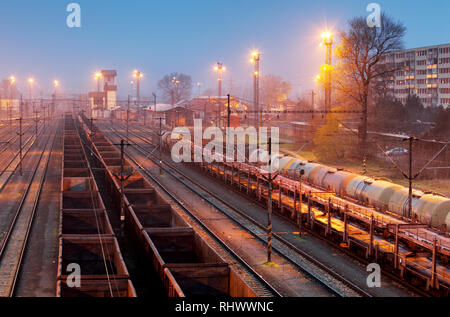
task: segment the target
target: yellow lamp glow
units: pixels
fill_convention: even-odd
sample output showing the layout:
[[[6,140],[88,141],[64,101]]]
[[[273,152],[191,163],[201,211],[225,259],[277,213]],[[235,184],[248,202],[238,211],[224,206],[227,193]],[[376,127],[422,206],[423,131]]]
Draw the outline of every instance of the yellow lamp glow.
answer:
[[[333,36],[331,32],[327,31],[326,31],[321,34],[321,38],[322,38],[324,43],[327,44],[332,42],[332,40]]]

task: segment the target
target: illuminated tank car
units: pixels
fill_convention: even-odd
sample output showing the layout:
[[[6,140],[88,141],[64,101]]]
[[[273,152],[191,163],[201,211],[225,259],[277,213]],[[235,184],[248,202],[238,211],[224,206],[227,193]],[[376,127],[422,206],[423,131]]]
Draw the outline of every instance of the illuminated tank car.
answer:
[[[333,173],[337,172],[337,170],[323,165],[319,165],[312,170],[309,176],[309,179],[311,183],[322,188],[329,189],[327,185],[324,181],[326,177],[329,173]]]
[[[278,164],[278,168],[284,173],[297,178],[300,170],[304,171],[303,179],[313,185],[321,187],[338,194],[343,195],[376,207],[382,210],[387,210],[393,213],[403,216],[408,216],[408,201],[409,193],[407,188],[387,181],[374,179],[366,176],[351,173],[347,171],[339,170],[319,164],[296,158],[285,156],[274,155],[272,159],[274,166]],[[413,190],[412,213],[411,217],[421,223],[427,224],[435,228],[450,232],[450,199],[435,194],[425,193],[421,191]],[[253,162],[257,162],[259,158],[263,159],[267,159],[268,152],[262,149],[253,151],[250,155],[249,159]],[[170,133],[162,137],[170,141]],[[217,160],[217,155],[213,155]]]
[[[310,176],[314,169],[318,167],[324,166],[319,164],[300,160],[296,160],[285,166],[285,170],[287,170],[289,175],[294,176],[298,175],[298,171],[304,171],[303,179],[308,182],[312,184],[317,185],[310,178]]]
[[[403,187],[399,185],[389,182],[381,180],[377,180],[364,176],[357,175],[351,179],[349,175],[348,183],[345,194],[361,202],[367,203],[380,209],[386,210],[388,209],[390,200],[394,193],[402,189]]]
[[[299,172],[304,166],[304,165],[308,162],[300,158],[297,158],[289,157],[290,159],[284,166],[282,170],[283,174],[288,175],[291,177],[295,178],[299,176]],[[286,159],[288,158],[287,156]]]
[[[291,163],[295,161],[298,159],[289,156],[285,156],[281,158],[280,157],[278,164],[279,169],[280,171],[285,170],[287,166],[293,164]]]
[[[403,187],[399,185],[389,182],[381,180],[376,180],[365,187],[365,191],[363,193],[364,198],[368,201],[370,205],[374,206],[380,209],[387,210],[388,208],[389,202],[391,198],[395,192],[402,189]]]
[[[357,175],[346,171],[340,170],[335,171],[331,170],[325,175],[325,177],[323,180],[324,187],[331,191],[332,191],[342,196],[342,195],[346,194],[346,185],[347,187],[349,181],[357,176]]]
[[[396,191],[392,196],[389,202],[389,203],[388,207],[389,211],[402,216],[407,216],[408,214],[409,189],[407,188],[402,187],[402,188]],[[414,207],[414,205],[417,199],[419,199],[423,194],[424,193],[416,190],[413,190],[413,196],[412,203]]]
[[[411,218],[416,220],[421,223],[424,223],[436,228],[442,229],[446,231],[450,231],[450,199],[439,195],[429,193],[425,193],[421,191],[413,190],[412,209],[412,213]],[[392,195],[389,205],[390,211],[403,216],[408,216],[409,200],[409,192],[408,188],[403,188]]]
[[[446,231],[450,230],[450,199],[437,195],[426,193],[428,194],[423,194],[420,198],[416,200],[414,204],[412,209],[413,215],[419,222],[424,223],[431,224],[432,227],[440,228]]]

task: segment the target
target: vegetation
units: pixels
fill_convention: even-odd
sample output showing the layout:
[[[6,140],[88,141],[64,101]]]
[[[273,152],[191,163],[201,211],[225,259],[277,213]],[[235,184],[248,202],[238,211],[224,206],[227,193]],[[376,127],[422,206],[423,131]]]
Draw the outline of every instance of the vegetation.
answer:
[[[279,102],[286,100],[289,94],[292,89],[292,85],[288,82],[283,80],[282,77],[268,74],[270,75],[263,75],[261,78],[261,103],[268,105],[275,105]]]
[[[313,139],[314,147],[313,152],[316,157],[326,161],[334,161],[341,160],[345,158],[353,157],[355,154],[354,149],[355,135],[344,126],[343,127],[342,118],[338,118],[343,116],[335,113],[329,113],[326,117],[326,124],[322,125],[316,132]],[[339,108],[335,108],[334,110],[339,110]]]
[[[192,80],[190,76],[183,74],[176,73],[172,73],[165,76],[160,80],[158,82],[158,88],[162,93],[162,98],[164,102],[169,103],[176,103],[182,100],[188,99],[191,97],[192,89]]]
[[[381,27],[368,27],[365,17],[357,17],[349,21],[349,27],[347,31],[343,31],[339,33],[340,43],[336,50],[337,64],[333,73],[333,78],[338,98],[345,106],[353,108],[358,108],[362,111],[361,122],[359,130],[361,153],[365,157],[367,144],[367,117],[369,101],[369,96],[372,87],[378,79],[386,75],[395,71],[394,66],[381,63],[383,56],[388,53],[403,48],[402,40],[406,30],[402,23],[393,21],[390,17],[382,13],[381,18]]]

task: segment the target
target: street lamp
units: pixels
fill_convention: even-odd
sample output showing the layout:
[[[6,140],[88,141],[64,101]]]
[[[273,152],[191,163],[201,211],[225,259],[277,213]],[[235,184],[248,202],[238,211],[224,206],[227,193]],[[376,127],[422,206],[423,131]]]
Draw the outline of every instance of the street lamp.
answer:
[[[174,111],[175,95],[174,97],[175,90],[178,86],[180,82],[176,77],[173,77],[172,79],[172,83],[174,87],[171,91],[172,110],[172,116],[174,116]],[[172,129],[174,124],[174,119],[172,119]],[[178,126],[178,123],[177,124]]]
[[[94,76],[95,76],[95,78],[97,81],[97,91],[100,92],[100,80],[103,76],[101,72],[96,72]]]
[[[32,99],[32,87],[34,83],[34,78],[28,78],[29,88],[29,98]]]
[[[253,51],[251,54],[251,60],[250,60],[254,65],[254,71],[253,75],[254,81],[254,99],[253,101],[254,105],[254,109],[256,112],[256,119],[257,131],[259,131],[259,128],[262,121],[262,114],[260,113],[259,104],[259,89],[260,67],[260,59],[261,55],[259,51]]]
[[[198,96],[202,95],[201,94],[201,89],[203,84],[201,82],[197,82],[196,87],[197,85],[198,91]]]
[[[222,77],[223,71],[227,70],[226,69],[223,65],[223,63],[217,62],[216,66],[214,68],[215,72],[216,70],[218,74],[218,119],[217,119],[219,127],[221,126],[221,119],[222,105],[221,101],[222,93]]]
[[[29,97],[30,101],[32,104],[33,112],[34,110],[34,106],[35,108],[34,102],[32,100],[32,87],[35,81],[34,78],[30,77],[29,79],[28,77],[29,91]]]
[[[215,65],[214,70],[218,72],[218,97],[221,98],[222,96],[222,77],[223,71],[226,71],[226,69],[223,65],[223,63],[217,62],[216,67]]]
[[[14,76],[10,76],[9,80],[10,84],[10,99],[13,99],[13,86],[15,85],[16,79]]]
[[[54,90],[55,95],[57,90],[58,86],[59,88],[59,84],[60,84],[58,80],[54,80],[53,82]]]
[[[324,74],[325,100],[325,110],[330,112],[331,108],[331,84],[332,56],[332,52],[333,36],[331,32],[326,31],[321,34],[321,37],[326,48],[325,64],[321,67]]]
[[[137,104],[139,107],[140,103],[140,81],[143,76],[143,75],[140,71],[136,70],[134,70],[133,75],[134,78],[136,78],[136,96]]]
[[[52,98],[52,105],[51,109],[49,106],[48,111],[49,117],[50,119],[50,114],[53,114],[56,108],[56,100],[57,88],[58,88],[60,83],[59,82],[58,80],[54,80],[53,83],[54,88],[54,92]]]

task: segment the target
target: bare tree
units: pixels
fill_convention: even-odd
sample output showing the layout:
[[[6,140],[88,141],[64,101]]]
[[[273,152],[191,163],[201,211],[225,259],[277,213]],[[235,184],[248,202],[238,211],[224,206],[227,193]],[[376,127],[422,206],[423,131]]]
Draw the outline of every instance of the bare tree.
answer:
[[[176,103],[184,99],[188,99],[191,97],[192,89],[192,80],[190,76],[184,74],[172,73],[165,76],[160,80],[158,82],[158,89],[160,89],[162,93],[162,98],[165,102],[170,103]]]
[[[337,92],[341,94],[344,98],[353,100],[356,104],[360,106],[362,111],[361,123],[359,128],[360,146],[361,153],[364,157],[367,152],[367,111],[371,86],[379,78],[381,78],[387,74],[392,74],[396,68],[395,64],[384,63],[383,60],[387,53],[403,48],[403,39],[406,29],[401,22],[397,22],[382,12],[381,17],[381,27],[368,27],[365,17],[358,17],[349,21],[349,30],[340,32],[341,42],[336,49],[336,53],[338,61],[334,71],[334,75]]]
[[[292,85],[289,82],[283,81],[282,77],[268,74],[261,77],[261,97],[262,103],[269,105],[274,105],[281,101],[287,100],[287,97],[292,89]]]

